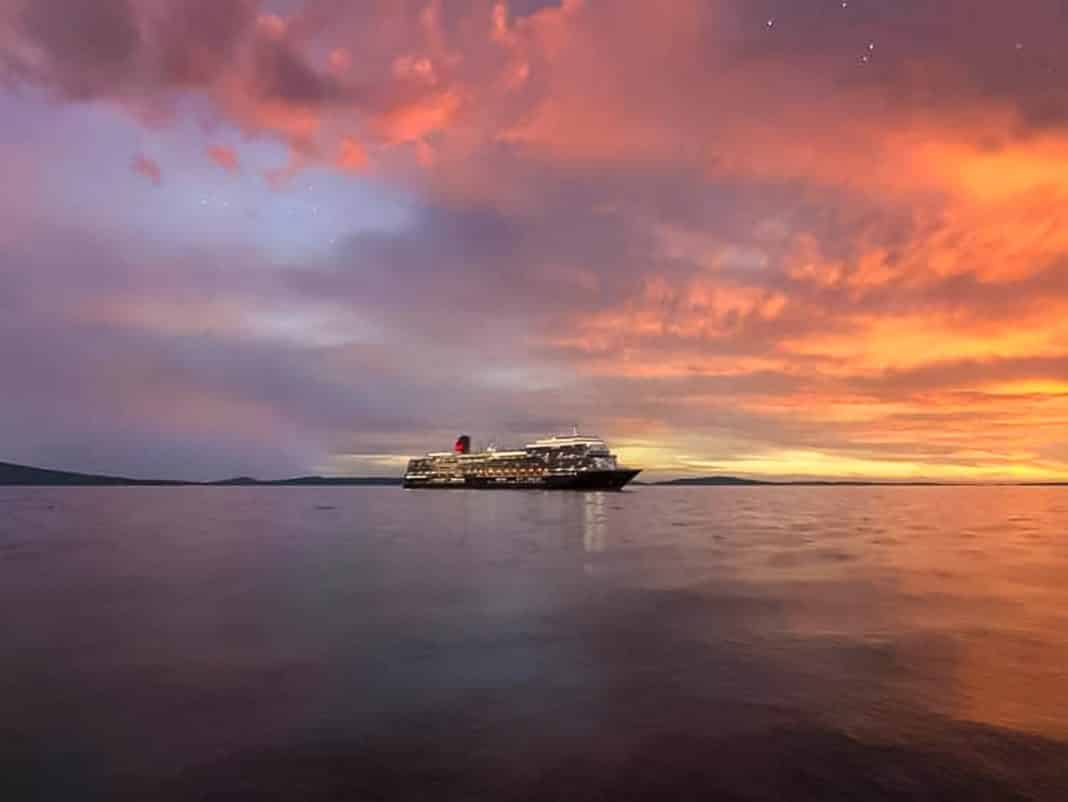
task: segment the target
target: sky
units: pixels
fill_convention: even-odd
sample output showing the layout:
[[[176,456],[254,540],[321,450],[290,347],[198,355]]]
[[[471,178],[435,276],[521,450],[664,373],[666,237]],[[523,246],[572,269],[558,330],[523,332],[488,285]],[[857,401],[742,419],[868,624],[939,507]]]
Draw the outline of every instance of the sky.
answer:
[[[660,477],[705,474],[787,477],[988,480],[1068,479],[1068,55],[1068,5],[1061,0],[670,0],[363,0],[0,0],[0,461],[142,477],[216,479],[234,475],[394,475],[411,455],[448,447],[459,432],[507,446],[573,426],[605,437],[624,460]]]

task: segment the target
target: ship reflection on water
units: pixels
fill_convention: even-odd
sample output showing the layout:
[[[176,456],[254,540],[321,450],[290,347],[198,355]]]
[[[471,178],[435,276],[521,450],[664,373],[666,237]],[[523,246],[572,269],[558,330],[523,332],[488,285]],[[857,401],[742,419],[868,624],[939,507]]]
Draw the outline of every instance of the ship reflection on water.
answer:
[[[624,493],[406,493],[396,488],[0,490],[6,523],[0,530],[1,798],[14,800],[359,799],[615,800],[1068,799],[1068,582],[1068,504],[1062,490],[1033,488],[645,488]]]
[[[583,500],[583,542],[586,553],[596,553],[604,551],[606,547],[606,499],[604,493],[587,493]]]

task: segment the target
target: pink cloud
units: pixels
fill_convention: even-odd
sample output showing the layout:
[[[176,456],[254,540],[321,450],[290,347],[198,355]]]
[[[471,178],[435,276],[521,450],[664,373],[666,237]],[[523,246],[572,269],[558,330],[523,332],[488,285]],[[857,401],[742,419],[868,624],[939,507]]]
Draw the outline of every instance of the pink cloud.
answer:
[[[162,185],[162,175],[159,163],[139,153],[134,159],[132,163],[132,170],[136,173],[146,178],[158,187]]]
[[[221,168],[232,174],[240,173],[240,167],[239,158],[235,150],[229,147],[223,146],[212,146],[208,148],[207,153],[212,162]]]
[[[344,137],[341,142],[336,163],[340,169],[351,172],[359,172],[367,168],[369,162],[365,148],[353,137]]]

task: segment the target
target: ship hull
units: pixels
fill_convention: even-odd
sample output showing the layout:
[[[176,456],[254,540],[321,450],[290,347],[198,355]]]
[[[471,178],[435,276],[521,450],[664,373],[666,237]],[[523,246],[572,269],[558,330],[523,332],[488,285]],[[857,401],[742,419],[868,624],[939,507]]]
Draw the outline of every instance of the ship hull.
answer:
[[[584,490],[588,491],[601,490],[620,490],[640,473],[640,470],[632,469],[609,470],[584,472],[571,476],[548,477],[546,483],[546,489],[575,490]]]
[[[546,476],[537,478],[513,477],[491,477],[467,476],[461,481],[443,481],[432,479],[413,479],[405,478],[403,486],[409,489],[468,489],[491,490],[567,490],[590,491],[619,491],[642,471],[635,469],[617,469],[615,470],[587,471],[569,475]]]

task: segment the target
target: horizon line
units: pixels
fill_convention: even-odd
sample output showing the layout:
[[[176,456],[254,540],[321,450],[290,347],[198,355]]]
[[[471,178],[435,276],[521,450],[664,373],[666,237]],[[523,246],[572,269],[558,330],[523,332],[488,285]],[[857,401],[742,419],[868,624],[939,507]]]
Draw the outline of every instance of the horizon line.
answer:
[[[63,483],[74,485],[81,480],[88,484],[179,486],[275,485],[288,484],[401,483],[401,475],[338,475],[306,474],[275,479],[264,479],[243,475],[208,480],[145,478],[48,468],[0,461],[0,486],[34,486],[30,476],[37,474],[42,486]],[[668,479],[654,479],[634,482],[638,486],[931,486],[953,487],[1044,486],[1068,486],[1068,479],[1025,480],[1017,479],[932,479],[921,477],[902,479],[855,477],[808,477],[790,478],[754,475],[714,474],[691,474]],[[11,473],[18,472],[26,474],[8,482],[4,471]]]

